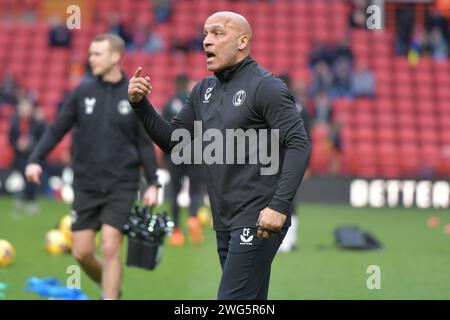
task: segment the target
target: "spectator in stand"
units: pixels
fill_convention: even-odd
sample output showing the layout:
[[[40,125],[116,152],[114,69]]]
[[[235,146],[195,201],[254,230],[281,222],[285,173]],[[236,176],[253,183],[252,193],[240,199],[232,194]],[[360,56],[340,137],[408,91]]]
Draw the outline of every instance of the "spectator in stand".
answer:
[[[330,100],[328,96],[327,92],[323,91],[320,91],[315,98],[314,103],[314,118],[316,122],[323,123],[327,123],[327,124],[331,123],[332,117],[332,108]]]
[[[108,21],[108,32],[115,34],[119,36],[125,41],[126,46],[127,50],[132,44],[132,38],[127,29],[123,23],[120,18],[120,15],[116,13],[113,13],[109,16]]]
[[[418,60],[421,55],[431,55],[431,51],[428,46],[426,42],[426,34],[423,29],[417,26],[414,29],[414,32],[412,37],[411,37],[408,54],[408,60],[409,60],[411,64],[416,64]]]
[[[329,130],[329,137],[330,141],[332,144],[332,153],[330,165],[330,173],[337,175],[341,173],[341,169],[340,152],[342,151],[341,130],[341,126],[338,122],[332,121]]]
[[[366,10],[368,5],[368,1],[366,0],[352,0],[350,3],[350,8],[349,23],[352,28],[366,28],[366,24],[367,18]]]
[[[443,13],[439,8],[437,4],[436,7],[431,7],[429,11],[427,12],[425,22],[425,27],[427,32],[431,33],[433,29],[437,28],[440,29],[442,35],[448,46],[450,43],[450,34],[449,17],[444,15],[445,9]],[[450,0],[448,0],[450,4]]]
[[[351,95],[351,78],[353,66],[353,59],[354,61],[353,53],[349,46],[349,42],[347,38],[342,38],[336,46],[333,52],[333,61],[332,65],[334,76],[333,88],[331,94],[338,97],[342,96],[347,97]]]
[[[312,78],[311,88],[310,92],[311,96],[316,96],[320,92],[330,92],[332,88],[333,84],[333,74],[330,69],[328,65],[325,61],[321,61],[317,63],[317,64],[314,70],[313,79]]]
[[[333,83],[332,88],[330,94],[334,97],[351,97],[351,92],[350,88],[352,72],[352,63],[349,59],[344,57],[339,57],[334,63],[333,67],[334,71],[333,78]]]
[[[21,94],[22,90],[19,85],[15,79],[14,75],[9,71],[7,70],[3,75],[3,77],[0,83],[0,104],[2,103],[6,103],[15,105],[18,101],[18,99]]]
[[[448,45],[443,36],[440,29],[436,27],[434,28],[433,28],[429,36],[428,43],[428,45],[430,49],[432,54],[432,58],[435,60],[443,60],[448,58],[448,52],[449,54]]]
[[[405,7],[397,8],[395,13],[396,19],[396,42],[395,47],[396,45],[395,51],[397,55],[406,55],[408,52],[410,42],[413,30],[415,23],[415,12],[413,7],[409,6]]]
[[[185,54],[191,52],[202,52],[204,51],[203,46],[203,26],[200,26],[197,33],[192,38],[185,40],[180,39],[182,38],[176,37],[174,38],[170,49],[172,53],[181,53]]]
[[[189,51],[187,42],[182,40],[180,37],[175,36],[172,41],[170,52],[176,54],[178,53],[185,54]]]
[[[324,61],[326,64],[331,65],[333,61],[333,53],[331,49],[324,43],[320,41],[316,41],[313,46],[313,49],[310,56],[309,61],[309,67],[311,68],[315,68],[315,67],[319,62]]]
[[[314,104],[314,127],[326,132],[326,136],[325,149],[328,154],[329,152],[330,161],[328,171],[333,174],[340,174],[340,151],[342,150],[341,131],[341,126],[334,118],[333,110],[331,102],[327,92],[321,92],[315,97]],[[319,149],[325,146],[321,146],[316,144]]]
[[[365,62],[361,62],[357,67],[355,72],[352,74],[351,83],[351,92],[353,97],[366,97],[373,98],[375,95],[375,78],[373,72],[370,70]]]
[[[169,20],[171,15],[172,10],[171,5],[172,7],[172,0],[153,0],[154,10],[154,14],[155,20],[157,24],[163,23]]]
[[[49,22],[50,26],[49,35],[49,44],[51,47],[55,47],[70,48],[72,36],[70,31],[62,21],[60,18],[55,16],[51,18]]]
[[[164,47],[164,43],[161,37],[156,33],[152,31],[153,27],[151,26],[149,27],[144,23],[140,21],[136,25],[135,31],[132,36],[132,45],[130,46],[131,50],[144,51],[151,53],[155,53],[161,51]]]
[[[34,214],[38,212],[39,208],[35,200],[36,192],[36,187],[34,184],[27,181],[24,175],[28,157],[45,130],[45,123],[37,117],[35,113],[35,109],[32,101],[25,98],[21,98],[18,103],[17,108],[17,115],[13,117],[9,133],[9,141],[15,153],[13,167],[22,174],[25,182],[25,188],[19,195],[16,204],[16,209],[19,210],[25,209],[30,214]]]
[[[308,107],[309,103],[309,99],[308,89],[306,81],[300,79],[293,83],[293,89],[292,87],[294,97],[297,99],[298,103],[308,109],[308,113],[309,111]],[[308,132],[309,132],[309,128],[306,128],[307,131]],[[306,124],[305,123],[305,128],[306,126]]]
[[[204,51],[203,46],[203,42],[204,38],[203,33],[203,26],[199,26],[196,34],[193,38],[189,40],[188,45],[188,51],[195,52],[202,52]]]
[[[341,39],[337,45],[334,51],[333,58],[333,62],[334,62],[340,59],[347,59],[353,66],[354,57],[353,53],[349,45],[349,39],[345,37],[346,38]]]

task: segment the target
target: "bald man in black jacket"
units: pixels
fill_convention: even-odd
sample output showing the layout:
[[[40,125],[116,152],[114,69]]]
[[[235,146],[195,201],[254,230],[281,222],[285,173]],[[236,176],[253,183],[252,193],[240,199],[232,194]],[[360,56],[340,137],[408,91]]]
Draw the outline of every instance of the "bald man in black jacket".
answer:
[[[225,140],[226,149],[215,148],[214,161],[204,156],[212,149],[206,146],[194,155],[194,163],[199,163],[199,156],[206,164],[206,181],[212,209],[214,226],[217,236],[218,252],[223,273],[218,292],[218,299],[267,299],[269,284],[271,264],[290,224],[290,217],[294,209],[292,201],[306,169],[310,154],[310,146],[300,114],[296,108],[293,97],[284,83],[256,63],[250,56],[251,27],[243,16],[230,12],[218,12],[209,17],[204,26],[204,46],[207,67],[214,75],[206,78],[196,85],[183,108],[171,122],[167,122],[158,115],[145,96],[151,89],[150,78],[141,76],[141,68],[137,69],[130,83],[128,93],[131,104],[150,137],[165,151],[177,159],[180,146],[177,141],[185,133],[202,138],[203,142],[220,140],[223,136],[229,137],[232,131],[235,137],[244,135],[249,141],[257,131],[257,141],[243,146],[235,141]],[[260,155],[271,149],[273,158],[269,168],[262,168],[266,162],[255,163],[251,158],[256,154]],[[210,133],[202,135],[203,127]],[[238,159],[237,164],[233,161],[236,155]]]

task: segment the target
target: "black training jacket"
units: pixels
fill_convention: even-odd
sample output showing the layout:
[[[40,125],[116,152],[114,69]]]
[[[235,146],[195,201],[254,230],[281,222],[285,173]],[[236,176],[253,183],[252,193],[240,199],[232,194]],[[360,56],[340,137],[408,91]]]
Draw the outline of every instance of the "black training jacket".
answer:
[[[157,184],[156,168],[156,157],[153,145],[130,107],[127,95],[128,81],[123,73],[121,80],[116,83],[105,82],[98,78],[90,79],[83,82],[75,89],[67,99],[55,122],[48,128],[28,159],[28,163],[40,163],[50,152],[70,129],[74,127],[72,139],[72,167],[74,171],[74,188],[84,190],[101,191],[138,189],[141,165],[143,166],[144,174],[148,184]]]
[[[205,165],[206,179],[213,214],[214,230],[225,231],[243,227],[255,227],[261,210],[267,207],[289,216],[284,226],[290,226],[290,218],[293,208],[293,199],[306,169],[310,154],[310,146],[300,114],[296,108],[293,97],[284,83],[257,64],[249,55],[233,67],[206,78],[195,86],[184,106],[170,123],[159,116],[146,98],[137,103],[130,103],[148,134],[165,152],[170,153],[178,141],[172,141],[171,136],[174,129],[183,128],[194,134],[194,121],[201,121],[203,133],[208,129],[216,128],[225,134],[226,129],[270,129],[279,129],[279,153],[280,161],[278,173],[271,175],[261,175],[261,164],[235,164],[213,164]],[[248,160],[249,152],[256,152],[246,144],[245,159]]]

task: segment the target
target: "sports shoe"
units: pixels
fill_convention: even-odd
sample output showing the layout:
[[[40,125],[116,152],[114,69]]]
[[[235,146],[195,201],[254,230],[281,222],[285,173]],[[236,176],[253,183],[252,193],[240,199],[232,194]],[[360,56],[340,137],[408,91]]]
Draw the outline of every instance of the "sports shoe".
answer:
[[[184,240],[184,235],[180,228],[176,227],[175,229],[174,227],[172,234],[169,239],[169,244],[175,246],[180,246],[184,244],[185,238]]]
[[[187,224],[189,232],[189,240],[191,244],[200,244],[204,241],[202,229],[199,221],[197,217],[193,216],[189,216],[187,220]]]

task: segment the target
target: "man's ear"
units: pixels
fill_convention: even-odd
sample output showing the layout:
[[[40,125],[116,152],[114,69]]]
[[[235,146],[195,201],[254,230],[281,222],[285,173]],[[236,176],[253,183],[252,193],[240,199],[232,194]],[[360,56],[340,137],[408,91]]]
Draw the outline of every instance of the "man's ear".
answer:
[[[115,51],[113,51],[111,57],[114,63],[119,63],[120,59],[121,61],[121,56],[122,56],[119,52]]]
[[[238,49],[242,51],[243,50],[248,46],[249,39],[248,35],[242,35],[239,39],[239,44]]]

